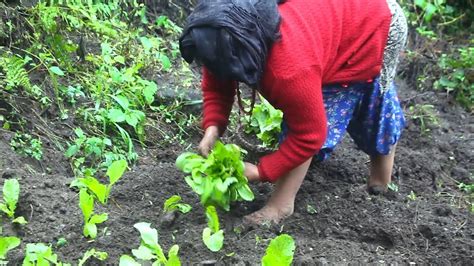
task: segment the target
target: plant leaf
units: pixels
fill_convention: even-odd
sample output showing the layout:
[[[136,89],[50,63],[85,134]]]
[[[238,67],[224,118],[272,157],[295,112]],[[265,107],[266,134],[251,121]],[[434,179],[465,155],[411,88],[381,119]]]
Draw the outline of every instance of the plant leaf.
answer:
[[[15,223],[19,223],[18,224],[24,225],[28,223],[24,217],[22,216],[20,216],[16,218],[11,222]]]
[[[127,255],[122,255],[120,258],[119,266],[141,266],[141,264],[137,262],[131,257]]]
[[[87,187],[89,191],[91,191],[102,204],[105,204],[107,199],[107,186],[100,183],[96,178],[90,176],[85,178],[81,178],[81,180]]]
[[[84,227],[83,232],[84,236],[89,237],[93,239],[95,239],[97,235],[97,228],[96,224],[92,223],[86,223]]]
[[[3,189],[3,197],[10,211],[8,214],[9,217],[13,217],[17,202],[18,202],[20,190],[20,186],[18,180],[16,179],[7,179],[4,184]]]
[[[168,262],[164,265],[169,266],[180,266],[181,264],[178,254],[179,252],[179,246],[177,245],[173,245],[170,249],[168,253]]]
[[[88,193],[87,190],[88,189],[81,189],[79,195],[80,202],[79,205],[84,217],[85,222],[89,221],[90,218],[93,212],[94,206],[94,200],[93,196]]]
[[[224,239],[223,230],[220,230],[215,233],[212,233],[212,230],[209,228],[205,228],[202,235],[203,241],[208,249],[214,252],[218,251],[222,248]]]
[[[93,248],[89,250],[84,254],[84,255],[79,261],[78,266],[82,266],[90,257],[94,257],[101,261],[103,261],[107,259],[108,255],[106,252],[97,251]]]
[[[110,109],[109,111],[108,109],[107,118],[109,119],[113,122],[120,123],[124,121],[125,121],[126,117],[125,113],[122,110],[118,109]]]
[[[21,241],[19,238],[15,237],[0,237],[0,259],[4,260],[5,259],[8,252],[9,251],[15,248],[20,245]]]
[[[105,213],[98,215],[96,214],[92,215],[92,216],[89,221],[89,223],[98,224],[102,223],[106,221],[107,221],[108,217],[108,214],[106,213]]]
[[[55,66],[49,68],[50,72],[59,76],[64,76],[65,74],[59,67]]]
[[[109,178],[110,186],[116,183],[122,176],[128,166],[127,161],[125,160],[117,160],[119,161],[114,161],[108,168],[107,173],[106,173]]]
[[[292,237],[286,234],[282,234],[273,239],[270,243],[266,251],[265,255],[262,259],[262,266],[274,266],[276,265],[281,266],[287,266],[291,265],[293,259],[294,251],[296,247],[294,241]]]
[[[148,261],[156,258],[156,257],[153,253],[148,247],[141,245],[140,245],[138,249],[134,249],[133,248],[132,253],[137,259],[144,260]]]

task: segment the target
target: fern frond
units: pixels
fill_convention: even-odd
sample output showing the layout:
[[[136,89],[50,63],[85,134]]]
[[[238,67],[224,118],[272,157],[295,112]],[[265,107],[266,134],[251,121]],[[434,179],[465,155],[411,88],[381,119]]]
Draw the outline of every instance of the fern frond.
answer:
[[[4,74],[4,83],[6,83],[5,88],[6,90],[10,90],[15,88],[22,87],[28,90],[32,89],[30,81],[28,74],[24,68],[25,62],[21,57],[15,56],[0,56],[0,68]]]

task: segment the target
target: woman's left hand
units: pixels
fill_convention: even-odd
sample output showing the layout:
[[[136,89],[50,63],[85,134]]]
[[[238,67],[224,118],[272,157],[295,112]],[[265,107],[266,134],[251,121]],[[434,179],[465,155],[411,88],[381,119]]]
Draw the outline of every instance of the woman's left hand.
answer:
[[[245,167],[244,174],[247,178],[249,182],[257,182],[261,181],[260,179],[259,172],[257,166],[251,163],[245,162]]]

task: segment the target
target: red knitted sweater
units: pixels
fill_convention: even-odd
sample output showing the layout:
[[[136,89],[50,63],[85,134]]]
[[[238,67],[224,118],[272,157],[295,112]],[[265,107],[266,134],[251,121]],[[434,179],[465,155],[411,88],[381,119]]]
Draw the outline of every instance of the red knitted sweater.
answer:
[[[261,180],[273,182],[317,153],[325,141],[326,135],[326,118],[322,96],[322,85],[326,84],[368,80],[379,74],[381,69],[384,48],[386,44],[391,18],[391,14],[385,0],[290,0],[278,7],[282,18],[280,29],[281,39],[273,44],[268,56],[266,68],[261,81],[261,94],[276,108],[282,110],[289,129],[287,137],[277,151],[261,158],[258,167]],[[203,129],[215,124],[219,127],[221,134],[225,130],[236,91],[236,82],[218,80],[204,68],[202,84],[204,109]]]

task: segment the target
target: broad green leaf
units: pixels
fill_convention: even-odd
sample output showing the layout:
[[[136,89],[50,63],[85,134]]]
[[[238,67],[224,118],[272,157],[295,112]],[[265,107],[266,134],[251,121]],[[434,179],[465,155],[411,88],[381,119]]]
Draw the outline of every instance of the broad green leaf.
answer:
[[[166,266],[180,266],[181,264],[178,254],[179,252],[179,246],[177,245],[173,245],[170,249],[168,253],[168,261],[166,264]]]
[[[214,252],[218,251],[222,248],[224,239],[223,230],[220,230],[215,233],[212,233],[212,230],[209,228],[205,228],[203,231],[203,241],[208,249]]]
[[[119,161],[114,161],[108,168],[107,173],[106,173],[109,178],[110,185],[112,185],[116,183],[122,176],[128,166],[128,165],[126,160],[117,160]]]
[[[80,204],[79,204],[82,211],[84,218],[85,222],[89,221],[90,218],[93,212],[94,206],[94,200],[93,196],[88,193],[86,189],[81,189],[79,194]]]
[[[133,248],[132,253],[137,259],[144,260],[148,261],[156,258],[156,257],[153,253],[148,247],[141,245],[138,249],[134,249]]]
[[[2,211],[6,214],[8,215],[6,216],[12,217],[14,216],[14,212],[11,211],[6,204],[0,203],[0,210]]]
[[[22,216],[20,216],[16,218],[11,222],[15,223],[19,223],[18,224],[24,225],[28,223],[24,217]]]
[[[150,227],[150,223],[142,222],[134,224],[136,225],[133,226],[140,232],[141,238],[144,244],[154,251],[154,252],[158,257],[161,261],[166,261],[166,258],[161,247],[158,243],[158,233],[156,229]]]
[[[164,206],[164,210],[165,212],[169,212],[175,210],[177,210],[181,212],[181,213],[185,213],[189,212],[192,208],[189,204],[181,203],[182,198],[178,195],[173,195],[165,201]]]
[[[0,237],[0,259],[4,260],[5,259],[8,252],[9,251],[15,248],[20,245],[21,241],[19,238],[15,237]]]
[[[96,178],[92,177],[88,177],[86,178],[82,178],[81,180],[87,187],[89,191],[91,191],[102,204],[105,204],[107,199],[107,186],[100,183]]]
[[[17,202],[18,202],[20,190],[20,186],[18,180],[16,179],[7,179],[4,184],[3,189],[3,197],[5,201],[8,206],[8,208],[11,212],[12,213],[8,214],[9,217],[13,217]]]
[[[154,82],[150,82],[146,84],[143,85],[145,85],[143,89],[143,95],[148,105],[152,104],[155,98],[155,95],[158,89],[157,86],[158,85]]]
[[[69,146],[69,147],[65,153],[65,156],[69,158],[73,157],[79,150],[79,147],[76,145],[73,145]]]
[[[137,126],[138,122],[139,121],[137,116],[132,112],[127,112],[125,116],[125,119],[127,123],[128,124],[133,127],[135,128]]]
[[[170,69],[171,65],[171,61],[170,61],[169,57],[162,53],[160,53],[159,58],[160,62],[162,63],[163,69],[163,70],[167,70]]]
[[[126,117],[125,113],[122,110],[118,109],[110,109],[107,114],[107,118],[111,120],[113,122],[120,123],[124,121],[125,121]]]
[[[49,68],[50,72],[56,75],[60,76],[64,76],[65,74],[59,67],[55,66]]]
[[[120,258],[119,266],[141,266],[141,264],[137,262],[131,257],[127,255],[122,255]]]
[[[173,195],[165,201],[164,206],[164,211],[171,210],[171,207],[182,200],[182,198],[178,195]]]
[[[262,266],[287,266],[291,265],[294,255],[294,251],[296,247],[294,241],[292,237],[286,234],[282,234],[273,239],[270,243],[266,251],[265,255],[262,259]]]
[[[106,221],[107,221],[108,217],[108,214],[106,213],[105,213],[98,215],[96,214],[92,215],[92,216],[89,221],[89,223],[98,224],[102,223]]]
[[[129,108],[129,101],[126,97],[121,95],[116,95],[118,96],[112,96],[112,97],[124,110],[128,110]]]
[[[95,239],[97,235],[97,228],[96,224],[90,223],[86,223],[84,227],[83,232],[84,236],[89,237],[93,239]]]
[[[214,232],[216,232],[218,231],[220,227],[219,224],[219,220],[217,212],[214,206],[208,206],[206,209],[206,215],[208,223],[208,227]]]
[[[106,252],[97,251],[93,248],[89,250],[84,254],[84,255],[79,261],[78,266],[82,266],[90,257],[94,257],[101,261],[103,261],[107,259],[108,255]]]
[[[247,201],[251,201],[254,200],[254,195],[250,188],[247,184],[246,184],[239,186],[237,191],[241,198]]]

